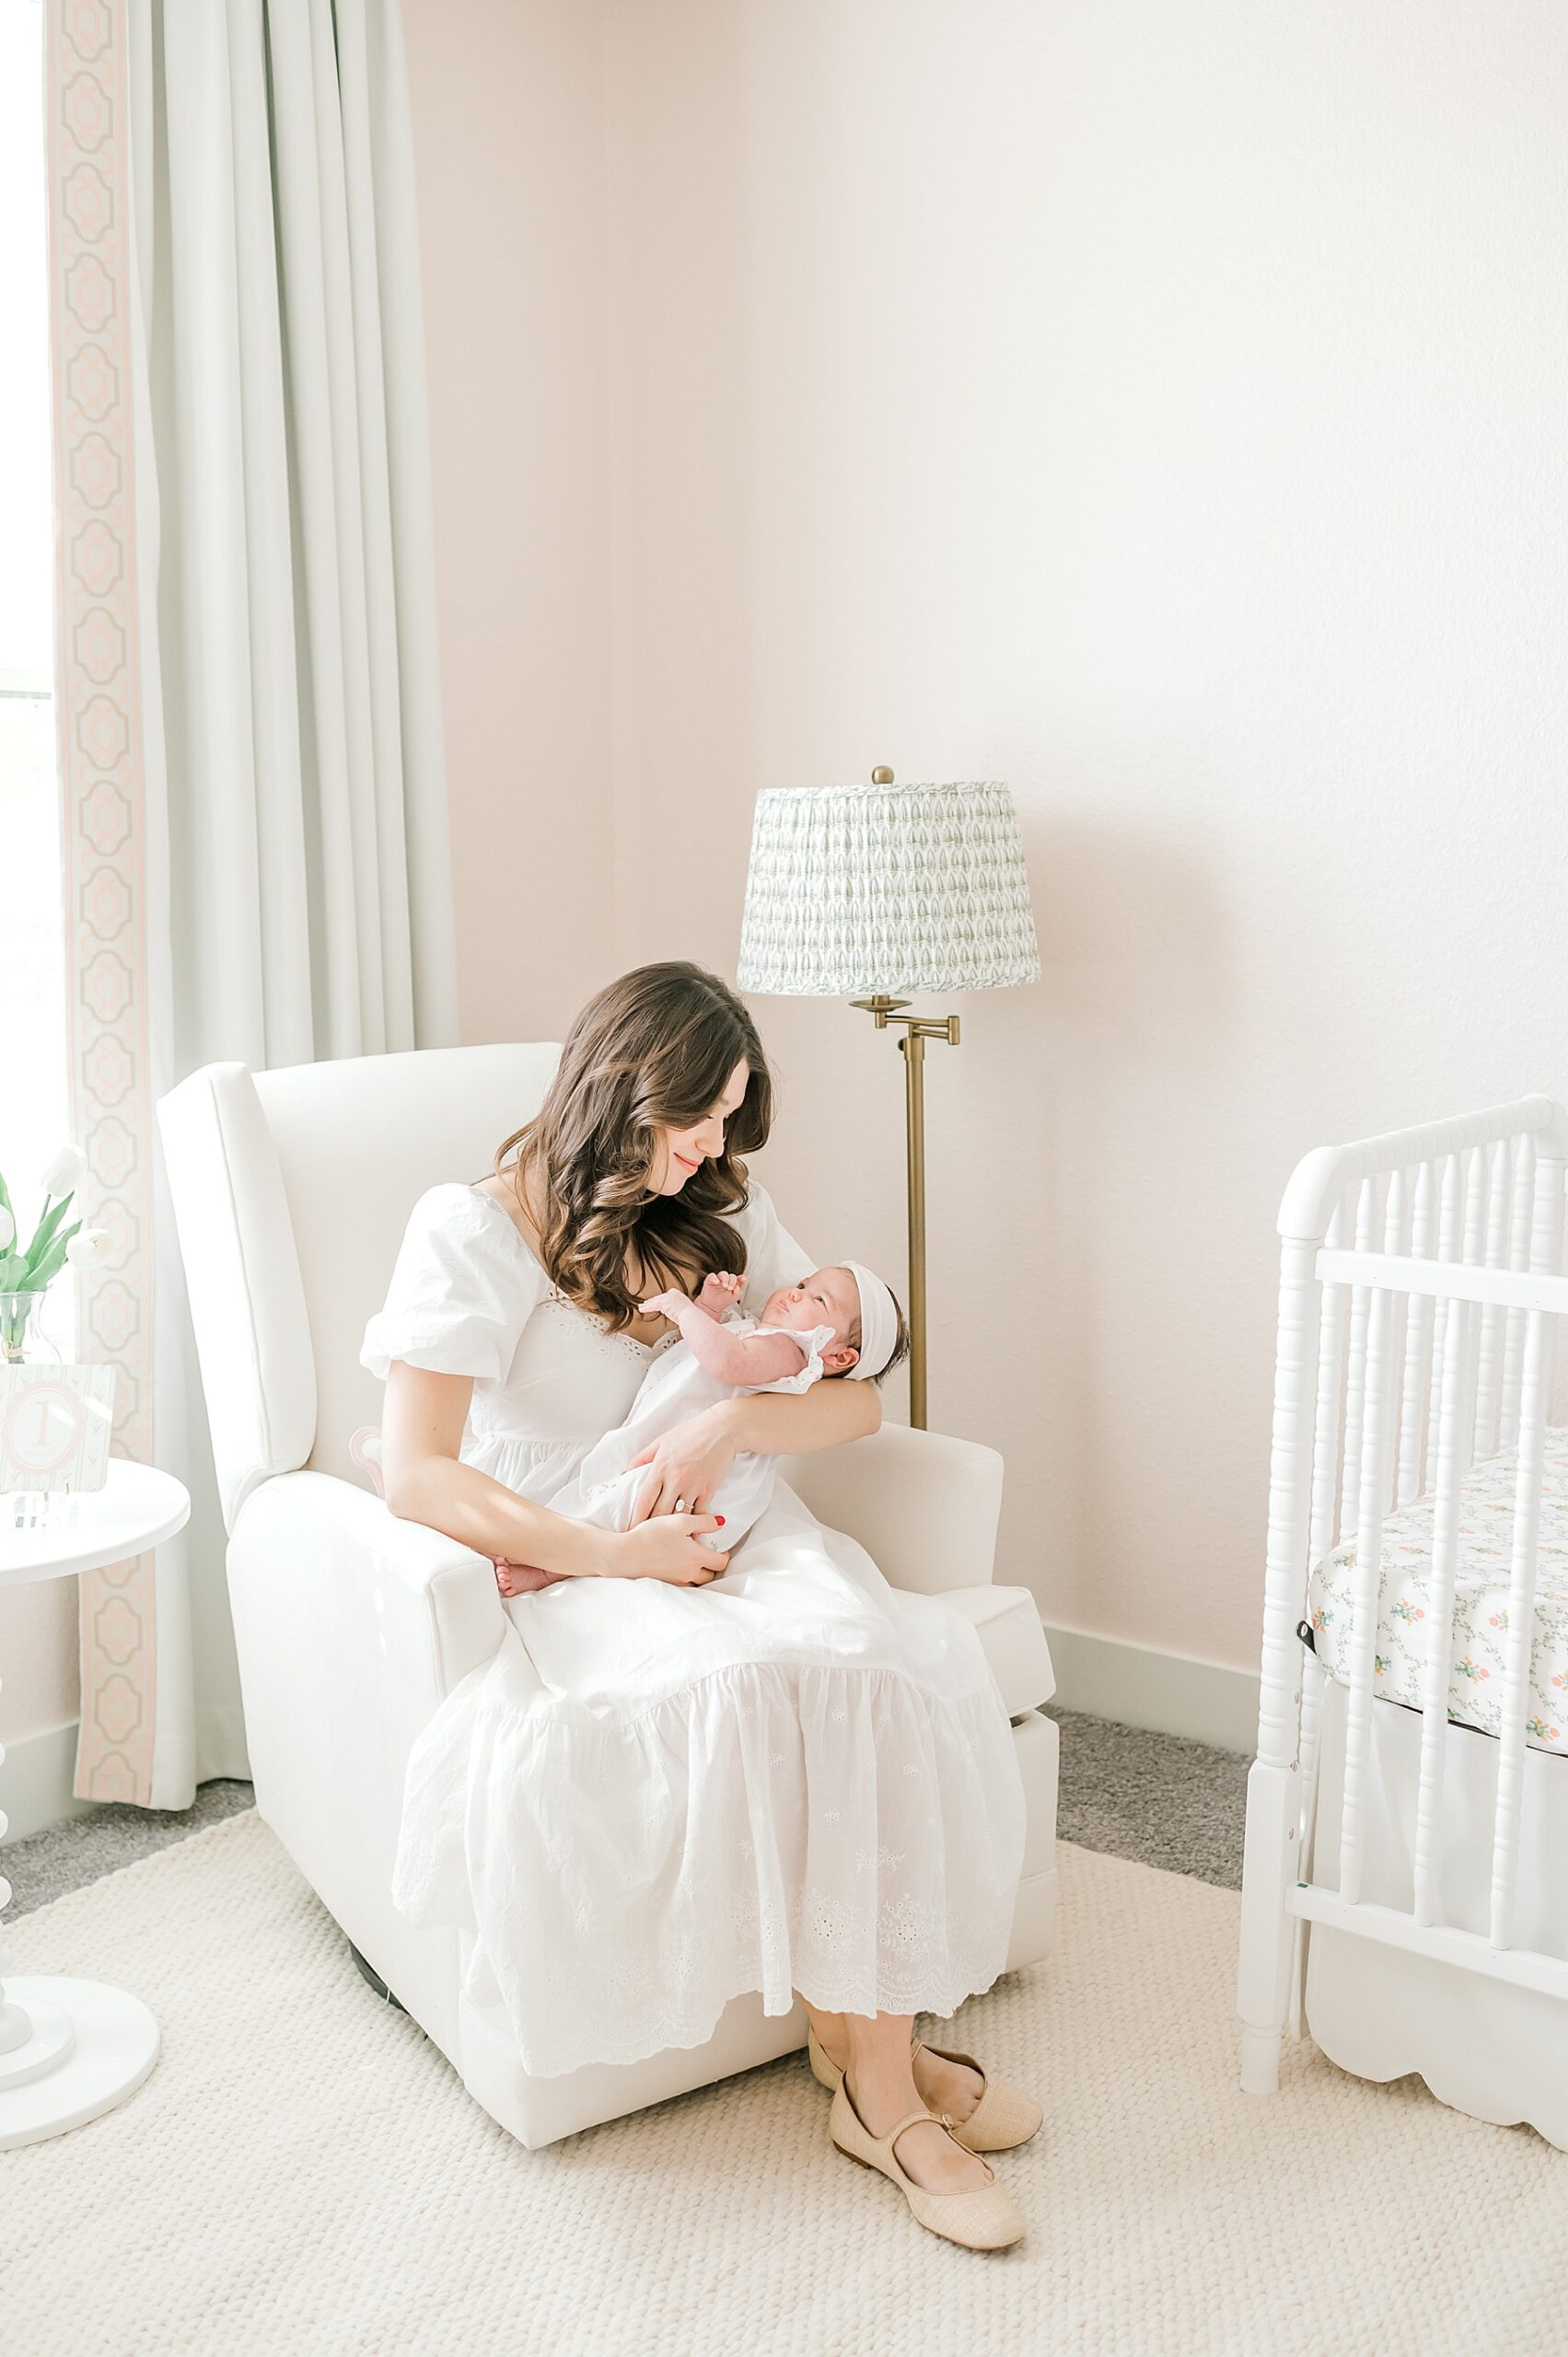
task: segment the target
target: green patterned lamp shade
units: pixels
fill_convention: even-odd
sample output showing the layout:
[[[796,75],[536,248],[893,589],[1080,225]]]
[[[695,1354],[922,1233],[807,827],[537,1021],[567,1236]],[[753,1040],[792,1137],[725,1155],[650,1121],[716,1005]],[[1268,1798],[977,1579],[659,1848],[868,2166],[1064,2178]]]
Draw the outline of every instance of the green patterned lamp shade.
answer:
[[[757,800],[737,981],[744,991],[794,996],[977,990],[1026,983],[1040,978],[1040,959],[1019,830],[1009,789],[1000,783],[955,783],[764,790]]]

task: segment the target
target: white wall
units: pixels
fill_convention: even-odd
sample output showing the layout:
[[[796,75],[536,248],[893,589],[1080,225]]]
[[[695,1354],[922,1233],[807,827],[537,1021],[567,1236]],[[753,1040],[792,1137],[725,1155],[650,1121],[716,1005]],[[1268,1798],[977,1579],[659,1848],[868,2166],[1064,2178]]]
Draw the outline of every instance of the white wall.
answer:
[[[935,1422],[996,1442],[1010,1459],[1003,1562],[1058,1623],[1248,1669],[1256,1656],[1272,1338],[1273,1213],[1293,1160],[1310,1144],[1539,1087],[1568,1091],[1563,818],[1568,26],[1522,0],[1259,9],[1248,0],[619,0],[608,46],[619,962],[687,950],[732,971],[753,792],[868,775],[1005,777],[1020,803],[1043,947],[1042,982],[965,1004],[965,1045],[928,1057]],[[787,1088],[768,1175],[807,1239],[898,1262],[901,1069],[892,1045],[842,1005],[759,1002]]]

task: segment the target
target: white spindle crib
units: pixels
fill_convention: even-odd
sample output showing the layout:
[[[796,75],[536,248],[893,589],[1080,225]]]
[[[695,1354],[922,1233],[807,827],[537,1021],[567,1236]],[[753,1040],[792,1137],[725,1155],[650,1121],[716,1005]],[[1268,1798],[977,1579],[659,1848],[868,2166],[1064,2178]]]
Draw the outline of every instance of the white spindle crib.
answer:
[[[1568,1310],[1562,1265],[1568,1113],[1542,1097],[1310,1155],[1295,1169],[1281,1207],[1282,1263],[1258,1756],[1249,1779],[1239,1978],[1243,2087],[1261,2094],[1277,2088],[1283,2032],[1303,2028],[1342,2067],[1381,2080],[1417,2071],[1442,2099],[1489,2120],[1527,2120],[1568,2147],[1568,1737],[1539,1703],[1539,1680],[1568,1689],[1568,1442],[1549,1423],[1556,1326]]]

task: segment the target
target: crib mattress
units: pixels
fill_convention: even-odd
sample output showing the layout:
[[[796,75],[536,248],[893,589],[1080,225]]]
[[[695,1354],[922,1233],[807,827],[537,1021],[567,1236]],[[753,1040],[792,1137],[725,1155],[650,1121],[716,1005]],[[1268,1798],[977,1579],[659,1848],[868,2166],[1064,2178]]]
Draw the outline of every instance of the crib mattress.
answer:
[[[1448,1716],[1454,1721],[1494,1736],[1501,1731],[1516,1452],[1478,1462],[1461,1486]],[[1551,1427],[1544,1435],[1541,1515],[1527,1741],[1539,1749],[1568,1754],[1568,1429]],[[1374,1693],[1419,1711],[1423,1701],[1427,1617],[1432,1573],[1434,1504],[1429,1498],[1389,1515],[1384,1524]],[[1351,1669],[1356,1548],[1353,1540],[1323,1559],[1311,1572],[1308,1608],[1319,1659],[1330,1675],[1348,1684]]]

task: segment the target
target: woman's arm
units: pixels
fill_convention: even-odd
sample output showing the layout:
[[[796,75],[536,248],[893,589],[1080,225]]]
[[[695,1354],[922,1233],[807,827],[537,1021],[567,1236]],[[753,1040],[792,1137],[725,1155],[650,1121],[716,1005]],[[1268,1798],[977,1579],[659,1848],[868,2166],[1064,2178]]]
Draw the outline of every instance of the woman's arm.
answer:
[[[802,1395],[758,1394],[723,1403],[723,1411],[734,1432],[736,1449],[768,1456],[812,1453],[875,1434],[883,1420],[880,1395],[875,1383],[841,1378],[817,1381]]]
[[[874,1383],[840,1378],[819,1381],[802,1395],[752,1394],[720,1403],[674,1426],[633,1463],[647,1465],[648,1476],[632,1516],[633,1528],[649,1517],[673,1515],[679,1501],[689,1511],[705,1511],[738,1451],[772,1456],[812,1453],[875,1434],[882,1420],[881,1398]]]
[[[388,1370],[382,1428],[382,1470],[387,1505],[395,1515],[431,1527],[485,1555],[502,1557],[569,1576],[702,1577],[724,1568],[728,1557],[696,1543],[699,1535],[719,1527],[713,1515],[695,1511],[662,1521],[656,1528],[626,1534],[595,1529],[526,1499],[459,1457],[474,1378],[436,1372],[393,1361]]]

